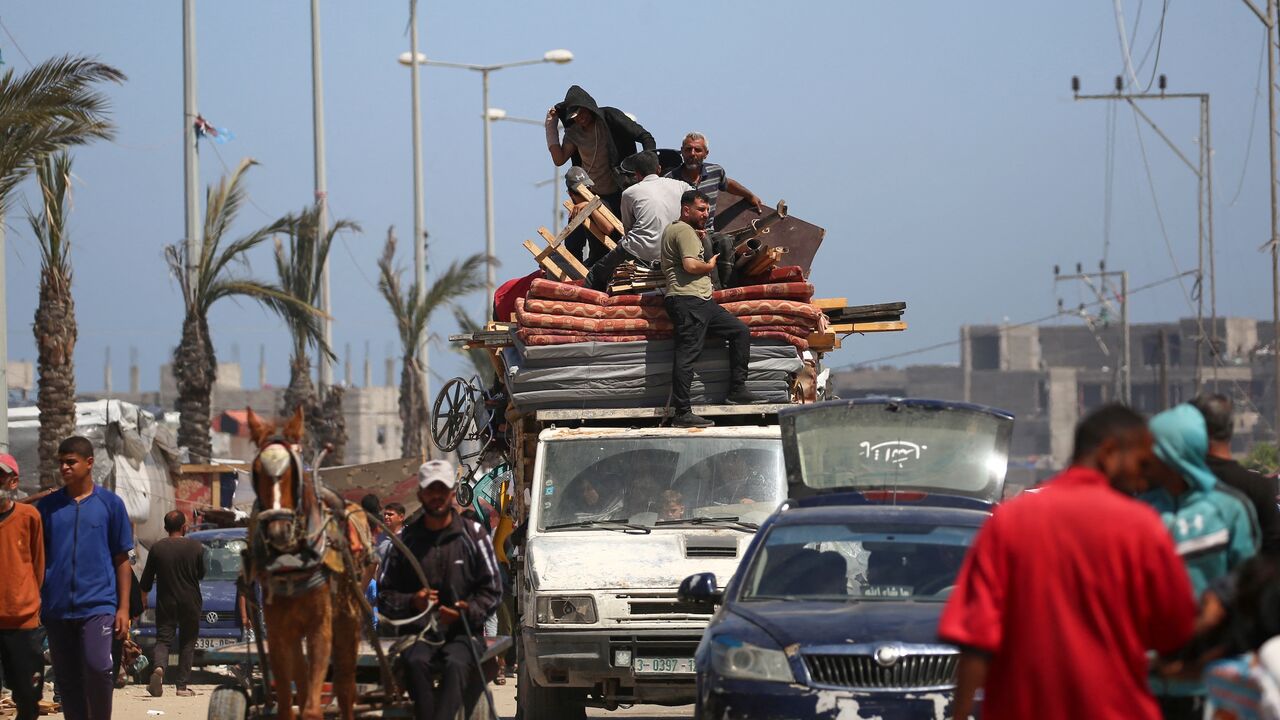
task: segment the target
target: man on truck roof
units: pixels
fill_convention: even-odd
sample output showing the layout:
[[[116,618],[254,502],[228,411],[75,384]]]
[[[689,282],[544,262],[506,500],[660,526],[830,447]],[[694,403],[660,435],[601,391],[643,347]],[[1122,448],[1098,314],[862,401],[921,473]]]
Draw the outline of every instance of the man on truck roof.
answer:
[[[671,425],[677,427],[707,427],[715,423],[693,413],[690,394],[694,365],[699,357],[708,334],[728,340],[730,363],[730,389],[724,401],[728,404],[751,404],[759,401],[746,387],[750,347],[750,332],[745,324],[712,300],[712,284],[709,275],[716,268],[717,254],[706,260],[703,242],[697,232],[705,228],[710,206],[708,197],[700,190],[689,190],[682,195],[680,220],[670,225],[663,233],[661,247],[661,266],[667,282],[667,293],[664,303],[675,329],[675,350],[672,371],[672,402],[675,412]]]

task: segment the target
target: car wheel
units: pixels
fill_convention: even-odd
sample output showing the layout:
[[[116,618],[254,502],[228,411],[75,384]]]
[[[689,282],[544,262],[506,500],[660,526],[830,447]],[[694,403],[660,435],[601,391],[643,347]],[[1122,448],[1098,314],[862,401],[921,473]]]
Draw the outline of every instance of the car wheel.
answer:
[[[230,685],[225,685],[214,689],[210,697],[207,714],[207,720],[246,720],[248,709],[248,699],[241,687]]]
[[[517,716],[523,720],[584,720],[586,716],[581,693],[570,689],[539,687],[529,673],[527,660],[521,656],[517,676]]]

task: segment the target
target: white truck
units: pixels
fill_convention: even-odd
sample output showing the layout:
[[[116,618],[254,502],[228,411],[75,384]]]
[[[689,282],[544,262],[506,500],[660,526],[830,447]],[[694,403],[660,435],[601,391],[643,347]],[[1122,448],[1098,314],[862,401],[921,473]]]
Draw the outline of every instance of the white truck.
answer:
[[[520,486],[527,491],[527,533],[515,582],[520,603],[518,704],[523,720],[559,720],[582,717],[586,705],[609,708],[636,703],[679,705],[695,700],[693,655],[711,614],[676,599],[680,580],[698,571],[731,577],[759,525],[785,499],[786,487],[776,413],[782,405],[697,407],[694,412],[716,419],[716,426],[700,430],[657,427],[663,410],[542,410],[522,426]]]

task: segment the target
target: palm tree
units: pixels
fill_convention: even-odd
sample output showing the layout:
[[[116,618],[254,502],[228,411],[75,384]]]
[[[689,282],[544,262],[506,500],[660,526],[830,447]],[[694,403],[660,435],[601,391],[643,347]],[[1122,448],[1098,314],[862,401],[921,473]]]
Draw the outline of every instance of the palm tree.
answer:
[[[68,147],[85,144],[95,139],[111,139],[115,128],[107,118],[108,107],[107,98],[92,88],[99,82],[122,82],[126,78],[119,70],[87,58],[63,56],[48,60],[18,76],[12,68],[0,76],[0,215],[6,210],[12,190],[48,156]]]
[[[55,487],[60,483],[57,449],[61,441],[75,432],[75,390],[74,353],[77,337],[77,330],[71,286],[72,275],[69,255],[70,243],[65,231],[71,178],[71,158],[66,152],[43,158],[37,167],[36,174],[42,198],[42,211],[38,214],[28,210],[28,220],[40,249],[41,267],[39,298],[32,327],[38,354],[38,387],[37,402],[40,420],[38,434],[39,476],[41,488]]]
[[[483,254],[476,254],[452,263],[427,290],[423,298],[418,300],[418,282],[411,283],[406,291],[402,289],[402,269],[394,265],[396,239],[393,226],[388,231],[383,253],[378,262],[380,291],[390,308],[395,319],[402,348],[402,366],[399,407],[402,424],[402,458],[423,457],[423,431],[429,419],[426,399],[419,381],[421,367],[418,349],[427,329],[431,315],[443,305],[452,305],[456,299],[484,288],[483,269],[488,258]]]
[[[173,354],[173,370],[178,390],[177,409],[180,414],[178,444],[187,448],[193,462],[206,461],[210,458],[210,403],[212,387],[216,379],[217,362],[207,320],[210,307],[221,298],[241,296],[256,300],[283,317],[293,309],[302,310],[313,326],[317,324],[318,310],[308,303],[293,297],[285,288],[235,274],[232,265],[246,262],[246,254],[270,237],[287,229],[281,219],[223,246],[223,240],[246,198],[242,181],[244,173],[256,162],[245,158],[231,174],[207,189],[204,225],[197,258],[189,258],[187,243],[166,246],[165,254],[170,270],[180,285],[185,309],[181,340]],[[188,276],[189,261],[194,272]],[[314,327],[307,332],[319,333]]]
[[[333,386],[320,389],[324,397],[318,397],[311,380],[309,349],[313,348],[332,359],[337,359],[318,330],[313,312],[300,307],[288,306],[281,309],[292,339],[292,348],[289,385],[284,394],[281,416],[290,417],[298,407],[302,407],[307,420],[309,445],[313,449],[328,443],[334,447],[325,461],[326,465],[341,464],[346,440],[345,421],[342,411],[342,388]],[[336,233],[347,230],[360,231],[358,224],[349,220],[339,220],[320,238],[320,208],[313,204],[297,215],[289,215],[282,219],[288,244],[277,237],[275,245],[275,258],[280,287],[294,297],[310,306],[316,305],[319,299],[323,268]]]

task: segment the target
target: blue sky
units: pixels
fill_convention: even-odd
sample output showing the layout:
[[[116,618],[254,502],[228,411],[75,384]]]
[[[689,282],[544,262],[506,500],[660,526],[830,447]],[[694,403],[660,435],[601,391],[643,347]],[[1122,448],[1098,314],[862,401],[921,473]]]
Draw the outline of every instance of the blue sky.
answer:
[[[1051,314],[1059,296],[1072,306],[1082,298],[1076,289],[1052,286],[1053,264],[1095,266],[1102,253],[1107,104],[1072,101],[1069,77],[1080,74],[1086,91],[1107,92],[1122,65],[1112,0],[1053,3],[1000,2],[598,3],[573,12],[564,3],[528,2],[422,3],[419,9],[421,50],[434,60],[493,64],[537,57],[550,48],[572,49],[574,63],[508,69],[492,76],[491,104],[513,115],[540,118],[572,83],[582,84],[602,103],[630,111],[667,148],[692,129],[709,135],[712,159],[770,203],[785,197],[793,213],[828,229],[812,278],[821,297],[846,296],[852,304],[907,300],[907,333],[849,339],[827,362],[836,367],[956,339],[960,323],[1020,321]],[[117,388],[126,387],[127,356],[136,347],[145,388],[153,388],[179,334],[182,302],[163,262],[162,247],[183,236],[182,164],[181,3],[45,0],[5,5],[0,45],[7,70],[63,53],[92,54],[126,72],[129,82],[109,89],[120,136],[75,152],[76,187],[71,222],[79,337],[76,359],[81,390],[101,389],[104,351],[111,347]],[[385,355],[397,352],[394,327],[373,283],[387,226],[396,225],[407,272],[412,208],[408,70],[394,61],[407,48],[407,0],[371,3],[323,2],[322,15],[330,209],[365,229],[345,236],[332,253],[335,347],[350,345],[357,366],[370,346],[378,382]],[[251,198],[237,230],[246,233],[312,198],[312,156],[309,3],[225,0],[197,3],[198,107],[208,120],[235,133],[235,141],[201,148],[200,181],[211,184],[245,155],[262,163],[247,175]],[[1261,25],[1240,0],[1170,0],[1158,61],[1171,90],[1212,94],[1219,313],[1269,317],[1270,263],[1256,249],[1268,236],[1266,101],[1254,102],[1264,37]],[[464,71],[428,67],[422,74],[426,222],[433,268],[484,248],[480,77]],[[1161,236],[1130,110],[1117,108],[1109,268],[1129,270],[1135,287],[1196,266],[1195,178],[1148,129],[1142,134],[1173,258]],[[553,172],[540,127],[495,122],[493,129],[497,240],[504,278],[533,269],[521,242],[550,222],[551,189],[533,185]],[[209,318],[220,360],[240,358],[254,379],[260,345],[266,347],[270,383],[287,383],[287,342],[283,325],[252,303],[225,302]],[[7,280],[10,357],[35,359],[30,327],[38,289],[38,253],[20,211],[8,217]],[[1193,159],[1199,114],[1193,102],[1162,102],[1144,108]],[[1138,321],[1193,315],[1177,284],[1133,296],[1131,314]],[[1124,0],[1138,64],[1160,24],[1161,2]],[[441,345],[432,353],[433,372],[446,379],[466,366]],[[893,362],[957,362],[954,346]],[[263,247],[249,273],[270,277],[270,251]],[[446,312],[432,327],[442,337],[455,330]],[[1153,51],[1139,74],[1144,85],[1153,65]],[[465,303],[475,315],[484,302],[479,294]]]

